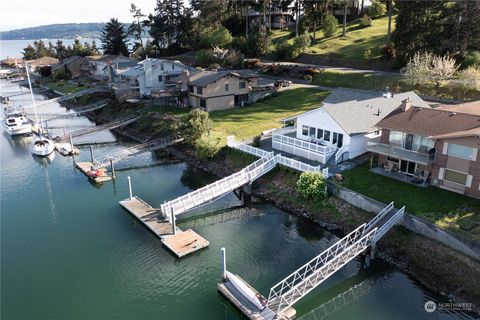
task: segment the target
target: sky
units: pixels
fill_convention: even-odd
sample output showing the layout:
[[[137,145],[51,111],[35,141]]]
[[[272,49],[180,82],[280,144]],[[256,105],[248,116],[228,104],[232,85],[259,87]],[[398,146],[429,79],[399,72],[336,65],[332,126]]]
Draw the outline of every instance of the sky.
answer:
[[[71,0],[2,0],[0,12],[0,30],[5,31],[15,29],[59,23],[75,23],[98,22],[106,22],[112,17],[117,18],[122,22],[130,22],[132,19],[129,11],[131,2],[135,3],[137,7],[141,8],[143,13],[152,13],[156,4],[156,0],[79,0],[75,1]],[[184,0],[187,4],[188,0]]]

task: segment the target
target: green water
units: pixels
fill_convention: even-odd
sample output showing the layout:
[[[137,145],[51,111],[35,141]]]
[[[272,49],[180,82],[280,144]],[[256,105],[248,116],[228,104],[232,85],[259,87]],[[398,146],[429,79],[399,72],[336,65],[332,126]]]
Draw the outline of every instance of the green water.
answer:
[[[254,204],[250,207],[241,207],[241,202],[231,193],[216,202],[193,211],[179,223],[179,227],[192,227],[210,242],[210,247],[180,260],[166,251],[160,241],[119,206],[118,201],[128,196],[126,177],[131,175],[134,193],[154,206],[207,183],[211,178],[189,169],[184,163],[168,161],[152,167],[119,171],[115,183],[110,182],[100,187],[92,186],[84,176],[73,168],[72,160],[58,155],[49,161],[31,157],[29,150],[30,138],[13,139],[1,133],[1,319],[242,319],[241,314],[217,293],[216,287],[220,277],[220,247],[227,247],[227,269],[240,275],[266,296],[271,286],[336,241],[335,235],[265,204]],[[377,260],[368,268],[362,267],[362,261],[359,257],[351,262],[294,306],[298,314],[308,319],[320,319],[328,313],[325,319],[471,319],[469,315],[459,312],[426,312],[423,304],[428,300],[446,302],[429,292],[394,267]],[[148,153],[123,164],[123,168],[159,162]],[[78,119],[53,122],[52,127],[63,125],[78,126],[91,125],[87,119]],[[114,140],[113,136],[106,132],[84,139]],[[118,147],[95,148],[95,154],[108,153]],[[327,302],[343,293],[342,303]],[[58,104],[42,109],[59,113]],[[88,150],[82,149],[80,160],[89,158]]]

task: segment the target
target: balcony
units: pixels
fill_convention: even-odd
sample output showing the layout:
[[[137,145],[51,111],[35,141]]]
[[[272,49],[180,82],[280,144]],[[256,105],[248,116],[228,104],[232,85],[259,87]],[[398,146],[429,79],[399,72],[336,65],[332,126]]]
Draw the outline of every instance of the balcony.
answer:
[[[367,150],[374,153],[390,156],[397,158],[414,162],[427,165],[434,162],[436,158],[436,151],[429,153],[424,153],[408,150],[402,148],[380,143],[368,143]]]

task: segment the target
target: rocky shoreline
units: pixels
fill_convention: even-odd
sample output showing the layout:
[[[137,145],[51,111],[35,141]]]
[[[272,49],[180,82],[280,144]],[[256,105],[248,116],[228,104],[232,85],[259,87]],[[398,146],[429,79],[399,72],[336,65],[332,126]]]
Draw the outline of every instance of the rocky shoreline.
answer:
[[[473,304],[472,311],[476,314],[480,314],[480,263],[461,254],[439,243],[408,231],[401,227],[396,227],[383,239],[378,243],[377,257],[394,265],[411,276],[427,288],[443,296],[445,300],[440,302],[465,302]],[[355,207],[331,195],[323,208],[314,208],[290,196],[296,193],[290,174],[275,169],[274,172],[262,178],[253,184],[252,195],[290,214],[308,219],[326,229],[343,236],[362,223],[371,219],[371,214]],[[206,160],[200,159],[192,149],[183,144],[167,148],[166,152],[183,161],[197,169],[220,178],[231,174],[241,169],[252,160],[247,157],[242,161],[238,161],[225,147],[214,159]],[[114,130],[118,135],[141,142],[143,137],[138,137],[137,133],[127,128],[122,128]],[[98,113],[93,112],[86,115],[91,121],[102,122],[108,120],[99,117]],[[72,107],[71,102],[68,107]]]

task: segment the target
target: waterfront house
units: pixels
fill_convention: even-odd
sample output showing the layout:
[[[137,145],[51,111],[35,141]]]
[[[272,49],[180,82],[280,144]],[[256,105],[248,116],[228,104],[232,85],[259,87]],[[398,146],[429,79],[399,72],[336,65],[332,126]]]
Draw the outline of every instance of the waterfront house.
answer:
[[[283,10],[279,7],[273,5],[270,9],[265,12],[265,17],[262,13],[252,9],[249,10],[248,15],[249,26],[252,28],[253,27],[261,25],[262,20],[265,19],[266,23],[264,24],[269,28],[271,23],[271,29],[286,29],[291,26],[295,23],[294,16],[290,10]]]
[[[423,108],[431,108],[415,92],[408,92],[395,94],[361,90],[339,88],[332,92],[323,102],[322,107],[285,119],[284,122],[295,122],[295,126],[275,131],[272,136],[272,148],[326,164],[329,160],[333,163],[339,163],[345,160],[352,159],[367,152],[367,143],[379,141],[381,132],[376,124],[391,112],[402,105],[403,101],[410,98],[414,105]]]
[[[52,66],[52,72],[63,72],[68,75],[69,75],[72,80],[77,78],[89,76],[90,67],[89,66],[89,60],[84,57],[75,55],[70,57],[62,59],[60,62]]]
[[[246,105],[250,100],[250,94],[251,88],[258,85],[258,75],[248,69],[243,70],[231,70],[217,71],[195,70],[188,74],[188,106],[195,108],[201,108],[207,111],[212,111],[223,110]]]
[[[34,60],[29,60],[28,63],[30,69],[28,69],[32,72],[36,72],[37,68],[41,68],[47,66],[52,66],[58,63],[59,61],[57,58],[45,56]]]
[[[395,110],[377,124],[382,131],[381,142],[368,145],[368,150],[377,155],[378,165],[377,172],[406,181],[425,185],[430,182],[434,186],[475,197],[480,198],[480,162],[478,152],[480,144],[480,114],[457,112],[454,107],[435,109],[417,108],[408,101],[405,105]],[[466,110],[461,105],[458,110]]]
[[[138,61],[124,56],[118,55],[97,55],[95,56],[87,56],[89,63],[90,73],[90,77],[96,80],[107,80],[111,82],[115,80],[116,75],[120,72],[136,65]]]

